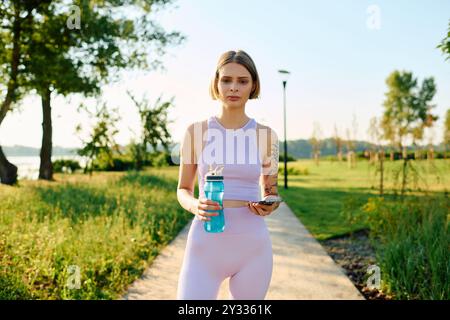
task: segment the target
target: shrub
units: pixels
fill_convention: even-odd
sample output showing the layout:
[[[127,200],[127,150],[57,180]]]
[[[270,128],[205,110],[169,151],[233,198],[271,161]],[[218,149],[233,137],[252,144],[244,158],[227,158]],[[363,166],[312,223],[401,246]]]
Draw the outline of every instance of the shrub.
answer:
[[[168,159],[168,154],[165,152],[155,152],[150,154],[150,160],[151,166],[159,168],[160,167],[164,167],[169,165],[170,163]]]
[[[0,273],[0,300],[24,300],[33,299],[31,294],[23,283],[19,279],[12,276],[4,273]]]
[[[292,156],[288,154],[287,157],[287,162],[294,161],[296,161],[296,159]],[[279,162],[284,162],[284,154],[280,152],[279,157]]]
[[[288,167],[287,170],[287,174],[290,175],[307,175],[309,174],[309,170],[306,168],[303,169],[299,168],[292,167]],[[279,166],[278,171],[279,175],[284,175],[284,166]]]
[[[127,171],[133,169],[135,165],[134,161],[131,160],[126,157],[122,156],[113,156],[112,160],[110,162],[109,160],[105,158],[101,158],[94,162],[93,168],[94,170],[103,171]]]
[[[408,198],[401,202],[394,199],[390,200],[383,198],[371,198],[356,215],[369,225],[371,238],[376,248],[378,258],[387,290],[398,299],[450,299],[450,253],[448,249],[450,245],[450,237],[448,219],[448,211],[449,203],[447,197],[442,198],[424,196]]]
[[[52,162],[53,170],[54,172],[58,173],[67,172],[72,173],[79,169],[81,169],[81,167],[78,161],[70,159],[60,159]]]
[[[0,299],[117,299],[135,279],[139,278],[163,247],[176,236],[192,217],[178,203],[174,191],[177,179],[155,169],[154,174],[131,172],[114,175],[100,173],[88,179],[82,175],[76,176],[67,181],[57,181],[51,184],[38,184],[24,183],[23,188],[11,189],[0,188]],[[74,289],[69,286],[75,283],[74,267],[79,270],[79,289]]]

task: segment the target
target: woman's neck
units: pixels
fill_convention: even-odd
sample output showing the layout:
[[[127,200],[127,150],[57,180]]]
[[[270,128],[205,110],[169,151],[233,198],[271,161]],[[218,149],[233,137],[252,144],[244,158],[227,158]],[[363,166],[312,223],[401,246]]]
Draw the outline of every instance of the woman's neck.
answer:
[[[217,116],[217,120],[218,119],[222,125],[222,126],[228,129],[235,129],[242,128],[250,119],[245,113],[243,110],[230,111],[225,109],[226,110],[222,110],[221,114]]]

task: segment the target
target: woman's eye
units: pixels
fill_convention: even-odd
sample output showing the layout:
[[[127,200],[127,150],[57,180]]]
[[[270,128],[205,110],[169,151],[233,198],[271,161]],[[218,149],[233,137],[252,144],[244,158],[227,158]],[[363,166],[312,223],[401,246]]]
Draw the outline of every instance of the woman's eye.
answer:
[[[231,81],[228,80],[222,80],[222,82],[227,83]],[[249,83],[247,82],[249,81],[244,81],[246,80],[240,82],[243,84]]]

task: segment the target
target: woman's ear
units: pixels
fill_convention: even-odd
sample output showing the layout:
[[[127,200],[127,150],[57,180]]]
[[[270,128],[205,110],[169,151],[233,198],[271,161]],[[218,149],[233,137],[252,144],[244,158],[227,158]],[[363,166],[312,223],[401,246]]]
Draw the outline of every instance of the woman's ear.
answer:
[[[249,95],[249,100],[250,98],[252,95],[252,94],[254,91],[256,87],[256,85],[257,84],[253,83],[252,88]]]

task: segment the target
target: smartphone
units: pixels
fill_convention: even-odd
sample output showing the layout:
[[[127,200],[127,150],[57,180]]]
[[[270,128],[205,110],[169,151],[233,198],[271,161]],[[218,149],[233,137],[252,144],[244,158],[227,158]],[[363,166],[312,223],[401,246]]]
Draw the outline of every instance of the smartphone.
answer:
[[[275,203],[280,203],[284,201],[282,200],[277,200],[273,201],[267,200],[262,200],[257,202],[259,203],[257,204],[267,205],[271,205]]]

